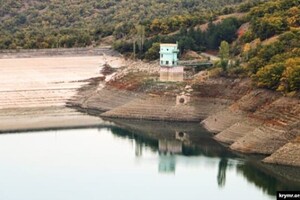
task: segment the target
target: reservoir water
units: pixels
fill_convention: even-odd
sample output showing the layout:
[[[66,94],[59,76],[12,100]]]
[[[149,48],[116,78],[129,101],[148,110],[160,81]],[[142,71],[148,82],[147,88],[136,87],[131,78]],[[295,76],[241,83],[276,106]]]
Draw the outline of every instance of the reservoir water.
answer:
[[[147,200],[162,199],[167,200],[212,199],[249,199],[253,200],[276,199],[276,190],[300,190],[300,169],[262,164],[257,157],[247,157],[231,152],[225,147],[214,141],[209,134],[197,124],[166,123],[158,122],[130,121],[115,121],[115,125],[94,127],[82,129],[58,130],[0,134],[0,199],[7,200],[108,200],[132,200],[136,199]]]

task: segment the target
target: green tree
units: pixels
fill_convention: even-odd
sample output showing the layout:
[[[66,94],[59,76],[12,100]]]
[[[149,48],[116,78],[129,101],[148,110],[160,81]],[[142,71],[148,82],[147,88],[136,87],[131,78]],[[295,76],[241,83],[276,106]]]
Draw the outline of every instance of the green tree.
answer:
[[[145,55],[145,59],[150,60],[154,60],[159,58],[160,43],[153,43],[151,48],[149,48]]]
[[[230,51],[228,42],[224,41],[222,41],[220,46],[219,49],[219,55],[221,59],[221,66],[224,71],[228,71],[227,70],[229,59],[229,51]]]
[[[178,42],[178,47],[179,45],[180,52],[184,52],[184,50],[193,49],[194,47],[195,42],[193,38],[186,36],[182,37],[181,37]]]
[[[143,50],[145,39],[145,26],[141,25],[137,25],[136,28],[137,33],[136,37],[136,41],[140,52],[140,55],[143,51]]]

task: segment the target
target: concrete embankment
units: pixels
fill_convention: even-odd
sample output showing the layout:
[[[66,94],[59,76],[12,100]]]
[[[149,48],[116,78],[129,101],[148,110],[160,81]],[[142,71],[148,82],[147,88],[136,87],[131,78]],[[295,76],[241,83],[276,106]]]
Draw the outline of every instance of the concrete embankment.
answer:
[[[209,98],[194,98],[190,103],[177,105],[176,102],[176,96],[172,95],[163,95],[147,94],[140,92],[136,92],[118,89],[114,87],[108,86],[100,90],[95,89],[98,86],[89,86],[91,87],[81,91],[69,102],[69,106],[78,107],[86,110],[90,113],[100,113],[100,116],[105,117],[139,119],[145,119],[169,121],[193,121],[197,122],[215,112],[228,106],[230,101],[228,100]]]
[[[196,82],[192,80],[182,83],[165,83],[157,82],[158,78],[158,66],[154,64],[133,63],[126,68],[127,72],[122,71],[118,72],[114,79],[108,81],[98,80],[97,83],[91,84],[84,89],[80,90],[77,94],[69,103],[69,105],[79,107],[92,112],[99,111],[99,115],[103,117],[173,121],[196,121],[201,122],[203,126],[215,134],[215,139],[221,142],[228,144],[231,149],[239,152],[261,154],[268,156],[273,155],[269,158],[265,159],[266,162],[285,164],[289,165],[300,166],[300,159],[296,156],[300,155],[299,148],[295,148],[300,144],[293,142],[300,135],[299,131],[300,113],[300,103],[298,97],[283,97],[282,94],[262,89],[254,89],[251,85],[251,81],[246,79],[238,79],[212,78],[204,82]],[[283,156],[283,152],[289,151],[289,158],[284,162],[279,162],[279,158]],[[188,102],[178,103],[176,96],[188,96]],[[152,70],[150,74],[149,69]]]
[[[300,122],[300,102],[298,98],[281,97],[283,95],[265,90],[254,90],[233,104],[225,110],[214,114],[203,121],[203,125],[216,133],[215,139],[228,144],[232,150],[248,153],[271,155],[272,156],[264,160],[271,163],[276,163],[300,166],[300,161],[299,157],[300,153],[299,148],[299,143],[292,142],[296,137],[300,136],[299,128]],[[284,150],[286,154],[281,152]]]
[[[152,88],[148,92],[139,91],[132,91],[115,87],[108,83],[104,88],[99,89],[99,87],[103,87],[103,83],[101,81],[93,80],[93,82],[98,82],[86,86],[85,89],[80,90],[74,98],[70,100],[69,105],[84,109],[91,113],[100,112],[100,116],[105,117],[139,119],[145,119],[169,121],[191,121],[198,122],[216,112],[224,109],[232,103],[233,99],[221,99],[208,96],[207,97],[195,96],[191,98],[191,101],[181,104],[176,101],[176,91],[179,95],[183,91],[185,91],[185,85],[178,86],[175,92],[172,88],[170,92],[167,91],[170,84],[161,84],[157,89],[157,86],[150,86],[146,89]],[[158,92],[166,91],[159,95]]]

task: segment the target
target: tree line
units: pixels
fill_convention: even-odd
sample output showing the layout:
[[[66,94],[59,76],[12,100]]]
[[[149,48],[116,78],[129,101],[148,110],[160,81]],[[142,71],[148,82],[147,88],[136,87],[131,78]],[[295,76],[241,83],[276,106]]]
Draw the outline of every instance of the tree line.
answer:
[[[138,53],[138,58],[152,60],[157,59],[159,55],[158,44],[161,43],[174,43],[178,42],[179,49],[182,53],[186,50],[202,51],[209,50],[218,50],[219,47],[222,41],[227,41],[229,44],[237,38],[237,31],[240,26],[242,22],[235,18],[228,18],[216,24],[210,22],[206,30],[202,30],[199,28],[181,28],[178,33],[171,35],[157,35],[145,40],[143,48]],[[133,53],[133,46],[134,46],[132,42],[124,41],[119,41],[115,42],[114,47],[116,50],[124,54],[129,53]]]
[[[66,0],[62,1],[52,0],[6,0],[0,2],[0,33],[1,37],[0,44],[0,48],[5,49],[28,48],[48,48],[71,47],[81,47],[91,45],[98,45],[102,38],[112,35],[117,39],[129,40],[135,34],[134,29],[137,24],[145,26],[146,37],[150,37],[157,34],[166,34],[184,28],[191,27],[197,24],[206,22],[220,14],[234,12],[234,6],[242,2],[247,2],[250,0],[175,0],[171,1],[161,0],[92,0],[88,1],[82,0]],[[259,1],[257,0],[251,0],[250,2]]]

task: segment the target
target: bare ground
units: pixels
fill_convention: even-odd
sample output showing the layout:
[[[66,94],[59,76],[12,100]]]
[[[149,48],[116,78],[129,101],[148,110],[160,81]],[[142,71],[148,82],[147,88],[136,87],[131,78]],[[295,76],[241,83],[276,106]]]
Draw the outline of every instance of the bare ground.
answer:
[[[103,120],[99,118],[86,115],[65,106],[67,100],[76,94],[77,90],[85,84],[87,80],[93,77],[99,76],[100,67],[106,62],[110,62],[114,67],[118,67],[122,65],[124,61],[121,57],[101,56],[88,56],[69,57],[64,56],[54,57],[17,58],[5,59],[0,59],[0,132],[37,129],[46,129],[50,128],[88,126],[103,124]]]
[[[148,71],[145,63],[141,66],[136,63],[132,63],[131,67],[121,70],[116,73],[115,79],[108,81],[104,87],[99,88],[99,85],[92,85],[88,88],[80,90],[74,98],[69,103],[81,108],[94,111],[96,110],[101,111],[100,116],[111,118],[144,119],[170,121],[202,121],[203,126],[215,134],[215,139],[228,144],[232,150],[246,153],[263,154],[265,157],[271,155],[299,135],[298,126],[300,119],[299,98],[282,97],[282,94],[266,90],[252,88],[250,79],[212,78],[204,82],[186,81],[182,83],[164,83],[156,81],[158,77],[158,73]],[[293,147],[298,144],[287,145],[284,151],[278,151],[277,156],[267,160],[270,162],[290,165],[291,161],[296,166],[300,166],[299,149]],[[185,104],[177,104],[175,96],[183,93],[188,94],[191,98],[189,102]],[[290,152],[286,162],[278,162],[278,159],[285,157],[282,152]]]

